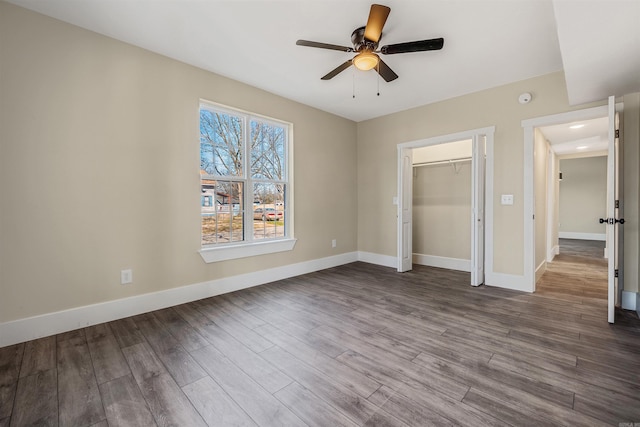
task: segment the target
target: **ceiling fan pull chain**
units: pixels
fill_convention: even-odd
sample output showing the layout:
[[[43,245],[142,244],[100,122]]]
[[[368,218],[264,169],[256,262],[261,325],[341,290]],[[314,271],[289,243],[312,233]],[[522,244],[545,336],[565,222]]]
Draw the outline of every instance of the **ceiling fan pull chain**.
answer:
[[[353,71],[352,74],[352,98],[355,99],[355,71]]]
[[[377,66],[377,96],[380,96],[380,77],[381,79],[380,72],[380,61],[378,61]]]

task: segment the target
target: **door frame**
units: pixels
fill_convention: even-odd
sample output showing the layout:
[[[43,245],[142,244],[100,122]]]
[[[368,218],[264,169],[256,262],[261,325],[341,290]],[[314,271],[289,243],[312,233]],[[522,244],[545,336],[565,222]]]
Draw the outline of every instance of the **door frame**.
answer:
[[[608,106],[609,130],[609,140],[607,164],[607,217],[609,221],[607,225],[607,238],[608,276],[608,323],[615,323],[615,307],[620,305],[620,297],[622,285],[622,280],[618,281],[618,271],[622,272],[622,249],[619,238],[620,230],[618,221],[620,217],[620,204],[623,200],[620,195],[621,174],[619,169],[620,123],[620,114],[616,110],[615,97],[610,95]]]
[[[557,218],[556,212],[558,212],[559,187],[557,178],[559,177],[559,161],[558,157],[552,149],[548,148],[548,161],[547,186],[546,190],[547,200],[547,207],[545,225],[546,223],[546,237],[547,241],[546,250],[546,263],[552,262],[555,256],[559,254],[559,246],[553,236],[557,236],[559,227],[557,221],[553,224],[553,220]]]
[[[403,250],[410,241],[411,235],[405,232],[403,224],[403,211],[406,194],[411,183],[406,181],[412,177],[412,173],[407,173],[407,166],[403,160],[408,150],[470,139],[476,141],[483,136],[485,141],[485,172],[484,189],[485,193],[484,228],[484,273],[485,277],[493,270],[493,197],[494,141],[495,126],[486,127],[402,143],[397,145],[397,210],[397,272],[407,271],[403,264]],[[478,150],[474,150],[472,157],[472,162],[478,163]],[[472,269],[476,264],[475,260],[471,259]],[[409,222],[412,230],[412,217]],[[479,194],[472,196],[478,198]],[[471,251],[473,257],[475,251]],[[409,242],[406,241],[408,235]]]
[[[523,171],[524,193],[524,207],[523,211],[524,231],[524,276],[525,292],[535,292],[535,224],[534,215],[535,211],[534,198],[534,128],[567,123],[577,121],[608,117],[608,104],[600,106],[523,120],[521,124],[524,131],[524,164]],[[616,112],[622,112],[622,103],[616,103]]]

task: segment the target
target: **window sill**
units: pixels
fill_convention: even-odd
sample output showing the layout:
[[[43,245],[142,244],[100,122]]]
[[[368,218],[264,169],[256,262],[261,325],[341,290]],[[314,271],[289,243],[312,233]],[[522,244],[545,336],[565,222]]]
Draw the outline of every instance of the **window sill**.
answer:
[[[255,256],[292,250],[296,243],[297,239],[292,238],[265,242],[243,243],[235,245],[228,245],[221,247],[202,248],[199,252],[204,262],[209,263],[217,262]]]

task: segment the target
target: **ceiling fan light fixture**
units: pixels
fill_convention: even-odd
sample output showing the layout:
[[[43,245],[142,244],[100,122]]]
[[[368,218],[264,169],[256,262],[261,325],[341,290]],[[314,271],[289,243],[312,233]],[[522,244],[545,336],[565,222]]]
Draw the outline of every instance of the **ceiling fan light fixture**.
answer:
[[[365,71],[371,70],[377,66],[379,61],[379,57],[375,54],[369,51],[363,51],[357,55],[353,58],[353,62],[354,66],[360,70]]]

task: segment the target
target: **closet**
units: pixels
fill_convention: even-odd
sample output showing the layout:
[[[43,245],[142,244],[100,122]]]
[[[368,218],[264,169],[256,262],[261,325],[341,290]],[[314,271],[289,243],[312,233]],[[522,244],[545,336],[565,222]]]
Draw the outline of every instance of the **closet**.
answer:
[[[413,149],[413,227],[412,231],[413,263],[418,264],[464,271],[471,271],[471,224],[470,217],[472,210],[472,139]]]

